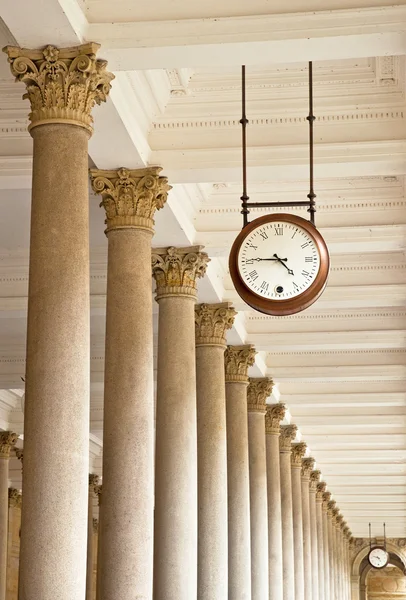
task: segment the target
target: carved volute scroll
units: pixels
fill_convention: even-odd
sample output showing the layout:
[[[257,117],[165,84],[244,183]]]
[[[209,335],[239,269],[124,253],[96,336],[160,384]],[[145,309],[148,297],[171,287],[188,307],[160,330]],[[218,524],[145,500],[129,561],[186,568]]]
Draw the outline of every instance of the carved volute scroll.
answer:
[[[266,410],[266,400],[271,395],[274,384],[272,378],[249,378],[249,384],[247,390],[247,404],[249,412],[259,412],[265,414]]]
[[[284,404],[278,403],[279,404],[269,405],[266,407],[265,422],[265,431],[267,435],[280,435],[280,424],[283,420],[285,416],[286,411],[286,407]]]
[[[315,463],[315,459],[312,457],[307,457],[309,458],[304,458],[302,461],[302,477],[307,480],[310,481],[310,476],[312,471],[313,471]]]
[[[307,450],[307,446],[305,442],[299,442],[297,443],[293,443],[292,445],[291,464],[292,468],[302,468],[302,461],[305,455]]]
[[[18,434],[8,431],[0,431],[0,459],[9,459],[11,450],[14,446],[18,438]]]
[[[62,123],[75,125],[83,127],[91,133],[93,121],[91,112],[95,104],[105,102],[111,88],[111,81],[115,76],[106,70],[107,61],[96,59],[96,54],[100,46],[95,43],[91,42],[78,46],[63,48],[59,48],[49,45],[42,49],[29,49],[12,46],[6,46],[3,50],[8,55],[11,71],[18,81],[25,83],[27,92],[23,97],[29,99],[31,106],[29,130],[39,125],[54,123]]]
[[[106,170],[90,169],[90,175],[92,187],[94,192],[101,195],[102,199],[100,206],[104,207],[106,214],[106,235],[110,230],[134,228],[143,229],[153,233],[155,212],[163,207],[167,200],[168,193],[171,188],[166,177],[159,176],[162,167],[152,167],[143,169],[131,170],[123,167],[117,170]]]
[[[197,294],[197,280],[205,275],[209,259],[208,255],[202,251],[204,246],[194,246],[190,247],[180,248],[173,247],[152,249],[152,269],[153,275],[156,281],[156,300],[166,297],[175,296],[191,296],[196,298]]]
[[[215,304],[200,304],[195,306],[195,324],[196,346],[206,345],[226,347],[226,333],[233,325],[236,312],[231,303],[226,302]]]
[[[225,378],[226,382],[237,382],[248,383],[248,368],[254,364],[256,352],[253,345],[233,346],[228,345],[226,349],[225,354]]]
[[[291,425],[281,426],[281,432],[279,440],[280,444],[280,453],[291,453],[292,447],[292,443],[295,438],[297,434],[298,429],[296,425],[290,424]]]

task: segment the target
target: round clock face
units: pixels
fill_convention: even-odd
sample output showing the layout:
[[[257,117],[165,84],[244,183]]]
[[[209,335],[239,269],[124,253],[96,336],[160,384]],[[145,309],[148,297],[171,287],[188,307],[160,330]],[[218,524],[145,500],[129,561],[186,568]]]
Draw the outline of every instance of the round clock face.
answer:
[[[329,258],[327,248],[321,235],[309,221],[293,215],[273,214],[257,219],[244,228],[235,241],[230,256],[230,273],[238,293],[253,308],[269,314],[292,314],[305,308],[314,302],[324,289],[329,271]]]
[[[372,566],[373,567],[378,569],[383,568],[387,565],[388,561],[388,555],[385,549],[380,547],[376,547],[371,550],[368,556],[369,561]]]

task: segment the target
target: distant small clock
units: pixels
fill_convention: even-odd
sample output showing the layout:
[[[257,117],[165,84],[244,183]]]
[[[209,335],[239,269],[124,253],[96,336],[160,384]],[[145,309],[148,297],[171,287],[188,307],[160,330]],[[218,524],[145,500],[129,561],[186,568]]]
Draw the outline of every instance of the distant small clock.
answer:
[[[382,547],[375,547],[370,550],[368,556],[368,560],[372,567],[376,569],[381,569],[387,566],[389,559],[389,555],[386,550]]]
[[[317,300],[325,288],[329,272],[330,262],[327,246],[322,236],[312,223],[295,215],[275,213],[254,220],[245,227],[237,237],[232,247],[229,260],[230,274],[237,292],[244,301],[254,309],[269,315],[290,315],[304,310]]]

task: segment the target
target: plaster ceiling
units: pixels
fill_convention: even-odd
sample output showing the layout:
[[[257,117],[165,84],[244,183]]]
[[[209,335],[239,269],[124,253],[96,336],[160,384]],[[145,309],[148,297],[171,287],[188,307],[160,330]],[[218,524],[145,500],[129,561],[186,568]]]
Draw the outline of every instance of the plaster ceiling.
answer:
[[[404,181],[406,166],[405,59],[406,1],[394,6],[385,1],[307,2],[305,14],[298,14],[303,2],[289,2],[290,15],[284,14],[286,3],[257,0],[249,4],[249,15],[242,3],[160,2],[33,0],[22,17],[17,5],[0,0],[4,24],[0,29],[1,45],[14,42],[27,47],[50,43],[72,45],[90,39],[101,42],[100,56],[107,58],[116,76],[108,103],[95,109],[95,132],[89,147],[89,163],[101,168],[138,167],[147,164],[162,165],[173,186],[166,208],[157,214],[155,246],[203,244],[211,258],[208,274],[199,286],[199,301],[233,301],[239,312],[229,343],[254,343],[259,351],[252,376],[271,375],[276,383],[272,402],[279,399],[289,406],[292,422],[297,424],[354,535],[366,536],[368,521],[372,521],[377,536],[385,520],[389,537],[406,536],[406,205]],[[240,63],[247,62],[249,137],[249,193],[252,200],[303,199],[308,192],[307,103],[307,58],[315,59],[316,165],[317,223],[333,255],[329,285],[318,303],[299,315],[283,318],[266,317],[250,310],[235,294],[227,269],[228,251],[241,225],[238,200],[241,193],[240,106]],[[13,83],[5,59],[0,62],[0,425],[22,433],[23,419],[20,400],[24,371],[32,146],[26,130],[28,109],[22,85]],[[106,253],[102,210],[89,190],[91,257],[91,466],[97,473],[101,470]],[[16,458],[11,461],[12,484],[19,486],[20,468]]]

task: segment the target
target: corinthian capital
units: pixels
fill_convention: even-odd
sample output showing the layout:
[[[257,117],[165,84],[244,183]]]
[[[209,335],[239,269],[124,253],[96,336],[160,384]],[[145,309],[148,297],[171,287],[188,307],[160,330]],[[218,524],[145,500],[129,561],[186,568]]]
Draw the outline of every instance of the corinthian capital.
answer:
[[[10,456],[10,451],[14,446],[18,438],[17,434],[9,431],[0,431],[0,459],[8,459]]]
[[[302,460],[306,454],[307,446],[305,442],[298,442],[300,443],[296,443],[292,444],[291,465],[294,468],[301,468],[302,466]]]
[[[101,195],[102,199],[100,206],[104,207],[106,214],[105,222],[107,226],[106,233],[114,229],[122,229],[133,228],[142,229],[153,232],[155,211],[163,207],[167,199],[168,193],[171,188],[166,177],[158,176],[163,168],[155,167],[132,170],[123,167],[117,170],[106,170],[90,169],[91,182],[94,192]]]
[[[260,412],[265,414],[266,410],[266,400],[271,395],[274,384],[272,378],[249,378],[249,384],[247,390],[247,397],[248,411],[253,412]]]
[[[311,457],[307,457],[309,458],[304,458],[302,461],[302,477],[310,481],[310,476],[312,471],[313,471],[315,463],[315,459]]]
[[[313,470],[310,474],[310,491],[316,493],[317,491],[317,485],[320,481],[321,473],[319,470]]]
[[[178,248],[172,247],[156,249],[152,250],[152,267],[153,275],[156,281],[156,299],[158,300],[163,297],[168,296],[191,296],[196,297],[197,291],[197,279],[202,278],[206,271],[207,265],[210,259],[206,253],[202,252],[204,246],[192,246],[194,247]]]
[[[24,452],[23,449],[19,448],[15,448],[15,453],[16,457],[21,463],[23,465]]]
[[[98,475],[94,474],[89,474],[89,494],[97,494],[97,492],[99,485],[100,479]]]
[[[321,502],[319,503],[323,502],[323,497],[326,490],[327,485],[325,481],[320,481],[317,485],[316,497],[316,501]]]
[[[21,508],[22,504],[22,495],[17,489],[13,488],[9,488],[8,490],[9,506],[13,508]]]
[[[226,346],[226,331],[232,327],[236,313],[231,303],[226,302],[217,304],[200,304],[195,306],[195,323],[196,345],[199,346],[203,345],[216,346]]]
[[[225,353],[225,378],[226,382],[241,382],[248,383],[248,368],[254,364],[256,352],[253,345],[244,345],[242,346],[227,346]]]
[[[295,438],[297,434],[297,426],[293,424],[288,425],[280,427],[281,432],[279,442],[280,440],[280,452],[283,453],[291,452],[292,447],[292,443]]]
[[[280,403],[278,404],[270,405],[266,407],[265,422],[265,430],[266,434],[273,435],[280,435],[280,422],[284,419],[286,410],[286,406]]]
[[[327,491],[325,492],[324,492],[322,497],[323,499],[323,509],[327,511],[329,510],[328,507],[329,503],[331,499],[331,492]]]
[[[327,505],[328,513],[332,518],[332,520],[334,516],[334,512],[336,509],[336,501],[334,500],[330,500]]]
[[[3,50],[7,53],[12,73],[18,81],[25,83],[27,91],[23,98],[30,99],[31,109],[29,130],[38,125],[52,123],[64,123],[80,126],[92,132],[93,119],[91,113],[95,104],[105,102],[111,88],[110,82],[114,78],[113,74],[106,71],[107,61],[96,59],[96,53],[100,46],[95,43],[88,43],[83,45],[66,48],[57,48],[51,45],[39,50],[22,48],[13,46],[6,46]]]

